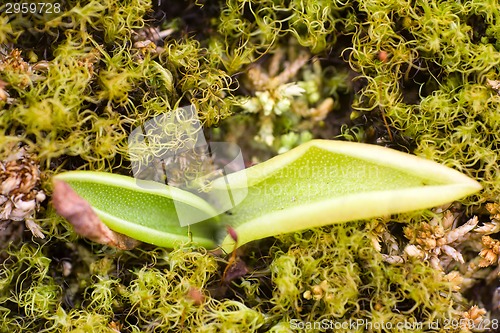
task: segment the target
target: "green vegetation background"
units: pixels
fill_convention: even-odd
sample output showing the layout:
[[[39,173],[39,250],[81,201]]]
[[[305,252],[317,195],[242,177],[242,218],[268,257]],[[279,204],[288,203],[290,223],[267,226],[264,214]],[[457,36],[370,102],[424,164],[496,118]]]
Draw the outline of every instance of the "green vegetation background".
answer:
[[[0,134],[1,160],[7,159],[11,148],[20,142],[36,155],[42,171],[44,189],[50,194],[50,175],[62,170],[83,169],[130,173],[125,141],[130,130],[152,117],[179,106],[195,104],[206,128],[213,128],[214,136],[241,144],[256,163],[312,137],[368,142],[386,145],[450,166],[482,182],[484,191],[462,203],[469,213],[486,202],[497,202],[500,188],[498,158],[500,96],[487,82],[498,80],[500,59],[500,9],[496,0],[447,1],[301,1],[297,0],[176,2],[136,0],[93,0],[85,3],[63,0],[61,14],[5,14],[5,5],[0,7],[0,78],[3,82],[0,97]],[[459,324],[445,330],[445,320],[460,320],[473,303],[491,308],[489,296],[474,298],[442,272],[431,267],[425,260],[410,260],[396,265],[387,262],[369,234],[382,225],[401,237],[403,221],[415,226],[436,216],[429,212],[345,224],[278,237],[243,248],[241,263],[231,279],[223,275],[226,259],[186,245],[172,251],[146,246],[126,253],[78,240],[69,227],[46,203],[37,220],[46,235],[44,241],[25,236],[4,245],[0,270],[0,332],[294,332],[290,320],[347,322],[359,319],[373,324],[407,322],[440,323],[438,331],[461,331]],[[304,91],[299,97],[288,90],[295,83]],[[362,326],[344,331],[365,331]],[[482,280],[476,277],[469,289]],[[464,274],[458,264],[453,269]]]

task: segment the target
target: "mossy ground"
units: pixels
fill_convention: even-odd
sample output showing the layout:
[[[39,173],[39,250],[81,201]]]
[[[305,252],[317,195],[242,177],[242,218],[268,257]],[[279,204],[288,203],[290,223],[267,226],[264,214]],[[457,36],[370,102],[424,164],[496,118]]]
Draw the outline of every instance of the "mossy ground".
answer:
[[[61,2],[61,13],[5,14],[6,6],[0,6],[0,134],[1,160],[8,158],[13,143],[23,144],[40,162],[44,190],[50,194],[51,175],[62,170],[85,169],[130,174],[126,145],[129,132],[150,118],[182,105],[195,104],[204,125],[214,138],[236,142],[243,148],[247,162],[259,162],[312,138],[341,139],[385,145],[448,165],[482,182],[484,191],[463,201],[454,212],[458,226],[475,214],[484,222],[490,222],[484,203],[498,203],[500,190],[498,158],[500,96],[488,81],[499,81],[500,47],[500,9],[496,0],[455,1],[225,1],[186,2],[135,0],[93,0],[85,4],[70,0]],[[404,236],[444,214],[430,211],[338,225],[269,239],[242,248],[235,268],[223,275],[228,258],[186,245],[172,250],[144,246],[133,251],[121,252],[78,239],[47,202],[36,218],[47,238],[34,240],[27,232],[2,244],[0,279],[0,332],[262,332],[325,331],[305,324],[327,320],[329,324],[359,321],[360,325],[335,327],[342,331],[364,331],[368,324],[376,331],[408,331],[396,328],[397,323],[416,323],[415,331],[428,331],[438,323],[436,331],[466,331],[471,305],[487,308],[482,325],[496,321],[494,291],[499,283],[491,268],[478,268],[478,242],[458,244],[466,262],[444,261],[444,273],[425,260],[388,261],[413,240]],[[304,329],[293,329],[297,319]]]

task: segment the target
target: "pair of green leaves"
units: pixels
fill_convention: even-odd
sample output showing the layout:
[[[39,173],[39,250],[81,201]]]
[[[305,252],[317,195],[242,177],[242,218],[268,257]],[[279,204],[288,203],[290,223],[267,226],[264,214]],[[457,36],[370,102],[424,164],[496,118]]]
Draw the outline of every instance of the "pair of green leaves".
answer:
[[[454,170],[436,163],[386,148],[365,144],[324,140],[313,140],[290,151],[247,169],[216,179],[212,184],[212,192],[225,191],[229,183],[231,191],[243,190],[246,195],[243,201],[225,213],[218,215],[213,207],[200,197],[186,191],[158,183],[137,180],[130,177],[98,172],[76,171],[59,174],[54,179],[65,181],[83,198],[88,201],[101,220],[111,229],[144,242],[166,247],[173,247],[176,242],[192,240],[202,246],[212,248],[219,244],[227,253],[235,247],[234,235],[219,236],[229,225],[237,234],[237,247],[260,238],[331,224],[417,210],[444,204],[479,191],[481,187],[476,181]],[[190,226],[188,234],[188,227],[181,227],[176,211],[180,206],[195,215],[212,217]]]

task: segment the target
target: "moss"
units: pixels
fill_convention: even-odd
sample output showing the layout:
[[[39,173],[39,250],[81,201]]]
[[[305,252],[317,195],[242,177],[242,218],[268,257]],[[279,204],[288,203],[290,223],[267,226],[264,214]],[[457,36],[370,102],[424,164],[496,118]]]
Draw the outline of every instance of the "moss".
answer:
[[[359,109],[383,112],[397,130],[410,137],[416,142],[415,154],[447,164],[478,179],[482,179],[485,190],[480,197],[476,197],[473,203],[496,200],[499,187],[497,180],[499,170],[495,164],[496,154],[497,113],[498,95],[486,85],[486,78],[495,78],[499,75],[495,67],[499,64],[500,54],[496,48],[496,37],[489,39],[480,38],[483,27],[475,23],[481,20],[492,23],[498,20],[498,10],[488,11],[487,2],[474,1],[466,5],[455,3],[422,3],[415,7],[395,1],[391,6],[376,1],[364,2],[362,11],[371,16],[364,28],[368,33],[359,39],[354,39],[350,62],[369,83],[362,89]],[[410,97],[406,95],[415,93],[403,87],[413,81],[420,83],[418,103],[409,103]],[[389,59],[384,61],[377,57],[382,52],[387,52]]]
[[[460,294],[452,289],[452,284],[439,272],[420,261],[411,261],[401,266],[385,263],[359,222],[309,231],[305,233],[279,237],[277,243],[270,248],[269,270],[256,278],[245,278],[231,287],[237,295],[252,284],[252,290],[247,289],[252,298],[218,299],[216,289],[221,288],[218,272],[218,259],[202,250],[183,247],[170,251],[156,249],[148,251],[137,250],[132,253],[87,254],[83,268],[73,262],[73,269],[65,274],[56,264],[48,246],[37,248],[27,244],[17,251],[11,251],[11,259],[4,264],[5,269],[2,278],[2,312],[7,319],[1,329],[6,332],[10,324],[19,323],[10,313],[19,307],[27,317],[39,319],[24,321],[21,326],[25,330],[43,329],[53,332],[105,331],[112,322],[120,323],[128,331],[162,331],[168,329],[176,331],[191,327],[201,332],[215,332],[223,330],[249,327],[250,331],[286,324],[288,328],[292,319],[307,322],[330,320],[334,322],[362,321],[368,323],[397,323],[411,320],[429,325],[454,318],[460,307],[455,301]],[[257,296],[270,283],[273,287],[268,299],[265,294]],[[202,298],[192,298],[192,289],[200,291]],[[74,258],[85,258],[85,253],[73,253]],[[10,288],[16,291],[13,295]]]
[[[44,189],[50,194],[50,175],[65,169],[103,170],[131,174],[126,140],[131,130],[154,116],[188,104],[195,105],[206,128],[211,128],[215,139],[239,142],[249,163],[261,161],[311,138],[334,138],[383,144],[443,163],[481,181],[485,191],[461,202],[465,208],[454,208],[458,225],[465,222],[473,210],[486,222],[483,204],[499,200],[498,133],[500,95],[486,80],[498,80],[500,57],[500,12],[496,1],[478,0],[463,2],[438,1],[374,0],[356,2],[306,1],[207,1],[202,9],[195,1],[187,2],[188,11],[177,10],[168,21],[155,21],[171,3],[151,1],[139,0],[93,0],[88,3],[64,0],[61,13],[26,16],[14,14],[0,16],[0,148],[19,142],[40,159]],[[124,253],[76,239],[69,226],[48,207],[36,216],[48,239],[14,238],[2,247],[0,278],[0,331],[77,332],[152,332],[173,331],[218,332],[222,331],[291,332],[292,319],[304,324],[323,320],[346,322],[359,319],[367,323],[434,323],[467,318],[467,310],[474,302],[487,308],[492,300],[463,296],[475,284],[495,289],[484,277],[495,270],[477,268],[479,248],[474,238],[463,240],[464,263],[448,264],[443,272],[435,269],[426,259],[395,262],[409,243],[397,221],[416,226],[430,221],[437,213],[427,211],[312,230],[251,244],[238,253],[243,276],[221,281],[227,263],[224,258],[187,245],[170,251],[147,247]],[[278,85],[256,86],[249,77],[251,67],[272,78],[281,77]],[[283,89],[295,83],[305,91],[299,96],[284,96]],[[468,281],[461,284],[451,279],[448,272],[457,272]],[[323,119],[314,119],[308,112],[326,109]],[[258,102],[254,113],[244,109],[247,101]],[[263,95],[275,99],[266,112]],[[10,155],[8,149],[1,149],[0,161]],[[280,77],[293,63],[302,65]],[[270,144],[252,137],[274,138]],[[191,14],[204,19],[193,24]],[[377,238],[387,237],[379,249]],[[317,333],[320,328],[298,329]],[[491,231],[498,219],[491,217]],[[448,331],[441,324],[435,331]],[[305,53],[307,60],[296,62]]]
[[[122,4],[112,1],[95,1],[83,7],[75,3],[66,3],[68,10],[61,16],[45,22],[37,22],[45,33],[60,35],[52,48],[53,57],[34,64],[25,62],[20,52],[13,51],[2,61],[2,79],[6,83],[11,98],[2,101],[2,119],[8,131],[4,133],[4,139],[20,141],[29,145],[32,151],[47,165],[62,156],[79,156],[84,162],[81,167],[99,170],[108,170],[117,167],[123,158],[124,151],[118,148],[125,145],[130,127],[164,111],[164,107],[171,108],[179,103],[178,96],[183,96],[184,101],[190,102],[203,111],[201,118],[210,125],[218,122],[228,114],[231,80],[229,76],[216,68],[211,61],[203,56],[206,52],[196,41],[188,38],[161,49],[155,47],[152,54],[137,48],[133,42],[134,29],[141,29],[145,23],[144,15],[150,8],[149,1],[132,1]],[[22,129],[22,136],[15,138],[17,129]],[[172,88],[174,83],[180,89],[175,93]],[[160,104],[154,102],[162,99],[168,101]],[[34,28],[24,34],[36,33]]]
[[[445,279],[443,274],[434,270],[422,262],[408,262],[402,265],[386,264],[378,251],[374,249],[365,231],[356,222],[283,238],[284,243],[290,246],[286,252],[281,251],[283,244],[275,247],[277,251],[271,269],[276,287],[271,300],[274,306],[273,311],[285,316],[280,320],[284,322],[297,318],[303,322],[319,322],[324,318],[338,323],[359,320],[360,324],[390,323],[395,327],[398,322],[418,322],[424,325],[431,325],[433,321],[442,321],[453,317],[456,305],[451,290],[451,284]]]

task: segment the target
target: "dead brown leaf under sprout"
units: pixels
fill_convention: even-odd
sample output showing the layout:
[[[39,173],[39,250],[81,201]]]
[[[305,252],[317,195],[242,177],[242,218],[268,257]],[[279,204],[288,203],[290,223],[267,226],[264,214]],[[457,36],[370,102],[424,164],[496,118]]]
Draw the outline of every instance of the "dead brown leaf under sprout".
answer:
[[[234,262],[229,263],[224,272],[221,282],[227,284],[234,280],[244,276],[245,275],[249,273],[249,270],[244,261],[238,258],[236,258]]]
[[[72,225],[77,234],[98,243],[114,247],[123,250],[128,250],[137,246],[140,242],[136,240],[115,232],[110,229],[103,223],[92,209],[89,203],[78,195],[68,184],[62,181],[55,181],[52,199],[52,203],[58,214],[67,219]]]

